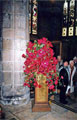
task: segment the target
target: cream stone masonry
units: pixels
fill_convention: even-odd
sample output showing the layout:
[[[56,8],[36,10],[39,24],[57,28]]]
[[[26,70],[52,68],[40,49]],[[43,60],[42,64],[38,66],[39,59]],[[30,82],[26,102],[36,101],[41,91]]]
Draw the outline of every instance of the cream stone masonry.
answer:
[[[2,6],[1,2],[2,4],[1,0],[0,1],[0,98],[1,96],[1,86],[3,79],[2,64],[2,28],[1,30],[2,26],[2,18],[3,20],[2,13],[2,8],[1,4]]]
[[[26,45],[29,40],[29,27],[28,4],[29,1],[27,0],[2,0],[2,14],[3,16],[1,29],[2,31],[2,36],[1,34],[2,39],[2,43],[0,40],[0,47],[1,51],[0,52],[0,56],[3,56],[2,57],[2,61],[1,61],[2,69],[1,68],[3,76],[1,80],[2,80],[2,99],[3,97],[2,101],[4,104],[16,104],[20,103],[19,100],[20,96],[22,100],[26,99],[27,99],[27,103],[29,100],[29,89],[27,88],[22,87],[24,79],[23,69],[24,61],[22,57],[22,54],[25,53],[26,49]],[[9,97],[10,101],[9,103],[8,103],[7,99],[5,102],[5,98],[6,98]],[[16,100],[14,100],[12,102],[12,98]],[[1,72],[0,75],[1,77]],[[25,101],[26,104],[26,100]],[[23,92],[24,91],[26,92]],[[1,57],[0,58],[1,59]]]

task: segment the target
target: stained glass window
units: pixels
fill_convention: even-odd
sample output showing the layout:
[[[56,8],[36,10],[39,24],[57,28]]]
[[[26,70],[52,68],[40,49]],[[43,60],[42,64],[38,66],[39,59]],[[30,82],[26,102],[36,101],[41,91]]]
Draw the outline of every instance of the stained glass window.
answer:
[[[69,36],[73,36],[74,34],[74,27],[75,21],[74,17],[75,15],[74,16],[75,10],[75,0],[70,0],[69,7],[69,21],[67,22],[69,22],[68,35]]]
[[[75,5],[76,7],[75,11],[76,11],[75,15],[76,13],[75,22],[75,36],[77,36],[77,0]]]
[[[38,4],[37,0],[30,0],[29,3],[29,32],[32,34],[36,35],[37,33],[37,17],[38,10],[37,6],[38,8]]]
[[[63,7],[63,18],[62,31],[62,36],[64,37],[73,36],[77,36],[77,13],[76,0],[65,0]]]
[[[76,24],[75,29],[75,34],[77,37],[77,17],[76,19],[76,23],[75,26]]]
[[[68,4],[67,0],[65,0],[63,8],[63,25],[62,32],[62,36],[67,36],[67,28],[68,16]]]
[[[31,35],[31,0],[29,0],[29,32]]]

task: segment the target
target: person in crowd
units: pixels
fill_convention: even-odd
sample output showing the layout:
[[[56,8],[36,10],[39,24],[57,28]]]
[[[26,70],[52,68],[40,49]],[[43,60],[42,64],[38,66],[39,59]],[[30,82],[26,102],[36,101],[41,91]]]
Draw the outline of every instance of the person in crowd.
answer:
[[[73,78],[74,90],[74,95],[76,102],[77,100],[77,72],[76,70],[74,77]]]
[[[74,63],[74,65],[76,68],[76,72],[73,78],[74,90],[74,96],[76,101],[77,99],[77,59],[76,55],[73,59]]]
[[[74,65],[74,61],[72,60],[70,60],[68,68],[69,72],[69,80],[67,89],[66,93],[68,97],[69,96],[70,98],[70,93],[73,93],[74,91],[73,78],[75,74],[76,70],[76,67]]]
[[[63,65],[63,61],[60,55],[58,57],[57,55],[58,64],[56,65],[56,69],[59,73],[59,68]]]
[[[63,67],[63,61],[60,55],[58,55],[57,58],[58,64],[57,62],[56,69],[59,74],[59,69],[60,69],[62,65]],[[56,88],[56,93],[58,93],[60,91],[59,84]]]
[[[76,68],[76,73],[77,71],[77,59],[76,55],[73,59],[74,63],[74,65]]]
[[[68,63],[69,62],[65,61],[63,66],[60,68],[59,73],[61,85],[60,88],[60,102],[64,104],[67,104],[66,97],[66,92],[68,84],[68,77],[69,79],[68,74]]]

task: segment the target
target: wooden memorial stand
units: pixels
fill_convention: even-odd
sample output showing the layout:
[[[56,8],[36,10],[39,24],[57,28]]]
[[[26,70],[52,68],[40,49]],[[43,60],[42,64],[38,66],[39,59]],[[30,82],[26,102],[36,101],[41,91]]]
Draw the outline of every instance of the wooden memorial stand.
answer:
[[[39,84],[43,86],[40,88],[36,87],[35,90],[35,99],[32,103],[32,112],[42,112],[51,111],[51,109],[48,103],[48,88],[46,82],[46,76],[45,76],[41,74],[39,74],[39,76],[38,74],[36,78],[38,83]]]

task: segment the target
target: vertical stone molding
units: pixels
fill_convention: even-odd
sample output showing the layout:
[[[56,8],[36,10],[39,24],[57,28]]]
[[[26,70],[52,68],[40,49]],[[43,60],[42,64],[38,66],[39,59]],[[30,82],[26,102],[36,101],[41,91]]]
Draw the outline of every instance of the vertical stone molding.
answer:
[[[0,50],[0,55],[1,57],[2,54],[2,58],[0,57],[1,60],[0,63],[1,63],[0,66],[2,65],[2,69],[0,68],[2,72],[2,74],[0,74],[0,77],[3,74],[2,82],[1,93],[2,102],[5,104],[14,104],[27,103],[29,100],[29,89],[26,87],[25,89],[23,86],[24,79],[23,68],[24,61],[22,57],[22,54],[25,53],[26,49],[26,45],[29,40],[29,35],[28,12],[28,0],[3,0],[2,3],[2,16],[3,14],[2,21],[2,29],[1,27],[2,33],[1,35],[2,43],[0,39],[0,46],[1,52]],[[0,12],[1,13],[1,10]],[[1,15],[0,16],[1,18]]]
[[[3,79],[2,64],[2,18],[3,20],[2,11],[2,1],[0,1],[0,100],[1,98],[1,87]]]

